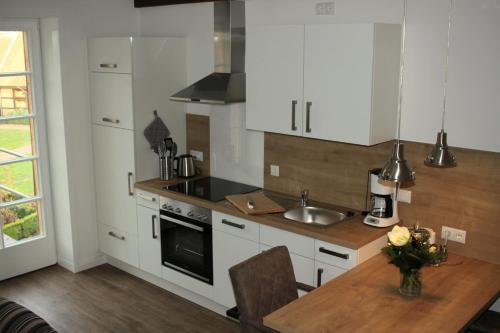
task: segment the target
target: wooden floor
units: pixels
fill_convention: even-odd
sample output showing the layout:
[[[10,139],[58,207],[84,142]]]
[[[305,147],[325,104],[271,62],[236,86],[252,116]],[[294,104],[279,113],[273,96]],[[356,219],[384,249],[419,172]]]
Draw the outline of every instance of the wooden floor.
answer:
[[[15,278],[0,282],[0,295],[11,299],[27,307],[45,319],[59,332],[83,333],[132,332],[180,332],[217,332],[224,333],[239,332],[239,326],[223,317],[137,278],[108,265],[103,265],[77,274],[74,274],[58,266],[53,266]]]

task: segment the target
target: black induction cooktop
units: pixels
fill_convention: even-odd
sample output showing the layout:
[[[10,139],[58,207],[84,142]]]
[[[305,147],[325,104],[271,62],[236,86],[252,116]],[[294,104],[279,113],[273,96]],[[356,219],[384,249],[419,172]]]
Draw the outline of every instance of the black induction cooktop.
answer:
[[[236,182],[214,177],[204,177],[206,178],[195,179],[173,185],[165,186],[164,189],[196,197],[214,202],[224,200],[227,195],[240,194],[249,193],[261,189],[257,187]]]

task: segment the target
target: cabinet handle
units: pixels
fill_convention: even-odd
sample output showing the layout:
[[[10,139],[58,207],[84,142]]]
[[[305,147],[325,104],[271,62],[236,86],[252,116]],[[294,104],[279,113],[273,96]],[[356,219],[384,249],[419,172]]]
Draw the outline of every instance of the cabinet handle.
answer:
[[[349,259],[349,254],[345,254],[336,252],[325,248],[320,246],[319,251],[320,252],[337,257],[347,260]]]
[[[156,215],[152,215],[152,238],[157,240],[158,236],[156,232],[156,221],[157,217]]]
[[[125,240],[125,237],[124,236],[120,236],[115,233],[111,231],[109,231],[108,234],[110,236],[123,241]]]
[[[154,197],[152,197],[146,196],[140,193],[137,193],[137,196],[145,200],[153,202],[156,202],[156,198]]]
[[[306,105],[306,131],[307,133],[311,133],[310,120],[310,116],[312,104],[312,102],[307,102]]]
[[[115,69],[119,66],[117,64],[109,63],[101,63],[99,66],[100,68]]]
[[[296,100],[292,100],[292,128],[291,126],[292,131],[296,131],[297,130],[296,121],[296,108],[298,101]]]
[[[132,178],[133,174],[132,172],[128,172],[128,192],[129,196],[133,196],[134,194],[132,187],[131,189],[132,183]]]
[[[317,287],[320,287],[322,284],[322,275],[324,270],[322,268],[318,268],[317,273]]]
[[[120,120],[118,119],[114,119],[107,117],[103,117],[102,120],[103,122],[107,122],[117,124],[121,123],[120,122]]]
[[[243,230],[244,228],[245,230],[245,226],[244,224],[240,224],[229,221],[230,220],[223,219],[222,221],[222,225],[223,224],[233,227],[238,228]]]

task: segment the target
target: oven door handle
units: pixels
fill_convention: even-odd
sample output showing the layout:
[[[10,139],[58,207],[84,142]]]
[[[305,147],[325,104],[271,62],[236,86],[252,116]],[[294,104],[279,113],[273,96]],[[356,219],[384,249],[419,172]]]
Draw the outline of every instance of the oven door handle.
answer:
[[[205,230],[205,228],[194,225],[187,222],[176,220],[164,215],[160,215],[160,218],[163,220],[169,221],[169,222],[183,226],[200,232],[204,232]]]

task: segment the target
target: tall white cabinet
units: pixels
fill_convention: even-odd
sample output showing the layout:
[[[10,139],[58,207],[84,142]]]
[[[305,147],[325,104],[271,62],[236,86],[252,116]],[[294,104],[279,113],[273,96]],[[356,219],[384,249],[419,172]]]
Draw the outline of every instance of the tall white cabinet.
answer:
[[[137,214],[134,182],[158,176],[158,167],[157,158],[152,152],[143,134],[145,128],[154,118],[153,113],[155,109],[171,131],[171,135],[178,144],[180,153],[185,150],[185,105],[168,101],[168,97],[186,85],[185,51],[184,40],[179,38],[93,38],[88,40],[94,158],[97,218],[100,248],[104,253],[136,267],[139,267]]]
[[[246,61],[247,83],[246,125],[249,129],[364,145],[371,145],[390,140],[395,137],[399,67],[400,43],[400,25],[366,23],[362,24],[330,24],[247,27],[247,54]]]

